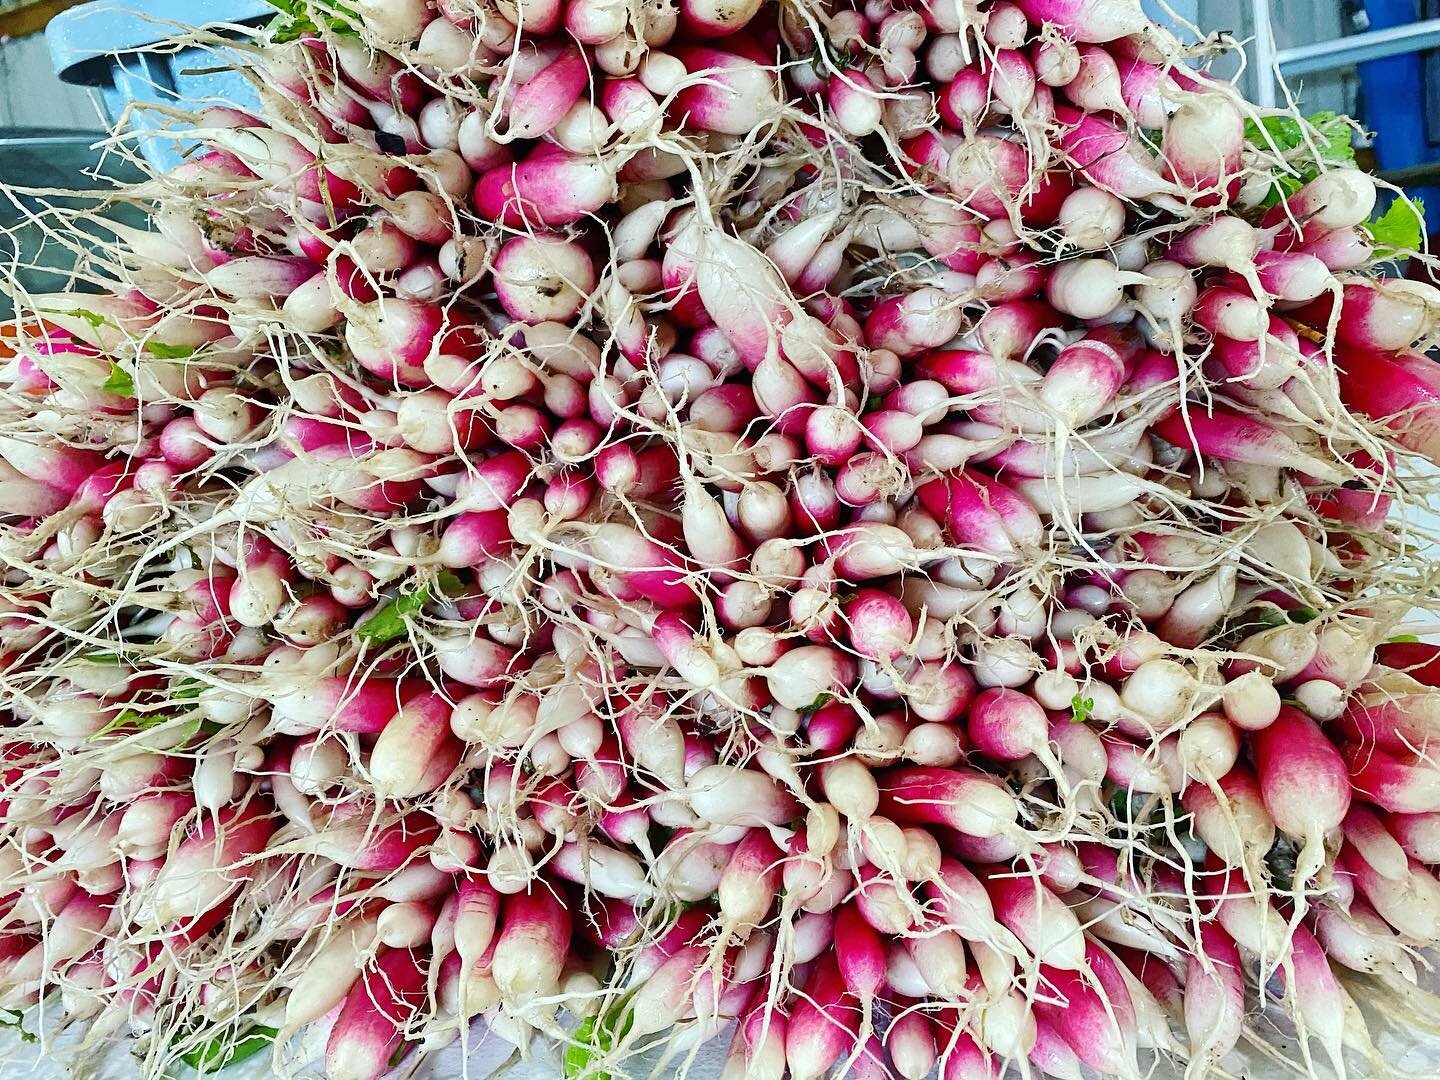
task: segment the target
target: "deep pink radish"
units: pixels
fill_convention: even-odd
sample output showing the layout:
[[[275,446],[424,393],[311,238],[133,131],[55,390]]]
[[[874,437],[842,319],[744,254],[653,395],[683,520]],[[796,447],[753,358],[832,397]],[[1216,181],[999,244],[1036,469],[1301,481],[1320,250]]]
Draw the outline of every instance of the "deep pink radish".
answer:
[[[885,1045],[896,1072],[906,1080],[920,1080],[929,1075],[935,1064],[938,1054],[934,1027],[926,1013],[918,1008],[913,1008],[914,1003],[902,999],[893,1003],[896,1013],[885,1035]]]
[[[588,81],[587,64],[579,48],[569,46],[544,68],[518,88],[507,103],[505,111],[507,123],[503,133],[510,139],[534,139],[545,135],[555,127],[581,96]]]
[[[998,1080],[1000,1073],[999,1064],[988,1050],[982,1049],[970,1033],[950,1028],[944,1019],[937,1018],[937,1026],[941,1028],[939,1039],[941,1053],[940,1080]]]
[[[1427,686],[1440,686],[1440,646],[1427,642],[1395,640],[1379,644],[1376,648],[1376,660],[1390,668],[1403,672],[1408,676]]]
[[[1085,942],[1075,915],[1061,899],[1037,878],[1008,876],[1008,871],[998,869],[992,871],[985,881],[998,921],[1010,930],[1040,961],[1053,967],[1068,969],[1078,967],[1084,962]]]
[[[792,1008],[786,1035],[786,1060],[791,1076],[799,1080],[816,1080],[853,1049],[856,1039],[854,1027],[859,1018],[855,999],[849,996],[835,956],[828,954],[819,959],[803,987],[803,993]]]
[[[888,298],[875,305],[865,323],[866,337],[878,347],[888,349],[903,358],[912,357],[947,343],[961,328],[962,315],[956,297],[938,288],[923,288],[907,294]]]
[[[1036,1041],[1029,1054],[1029,1062],[1056,1080],[1080,1080],[1083,1076],[1080,1059],[1060,1031],[1049,1020],[1036,1016]]]
[[[535,883],[529,892],[521,892],[507,898],[504,906],[500,932],[496,939],[492,967],[495,980],[506,1000],[522,1005],[552,992],[560,976],[572,932],[571,916],[564,904],[541,883]]]
[[[860,1030],[862,1034],[869,1034],[873,1005],[876,995],[885,987],[886,965],[883,939],[853,905],[844,905],[837,911],[834,928],[834,952],[839,974],[846,988],[859,1002],[862,1012]]]
[[[1440,366],[1427,357],[1407,352],[1384,355],[1377,351],[1354,349],[1341,353],[1336,366],[1341,392],[1346,405],[1373,419],[1386,422],[1399,444],[1434,461],[1440,460]]]
[[[1182,190],[1160,175],[1146,151],[1125,132],[1103,119],[1080,112],[1068,106],[1058,106],[1055,112],[1062,126],[1057,138],[1057,144],[1081,174],[1095,186],[1124,199],[1145,199],[1160,195],[1176,195]]]
[[[1400,878],[1387,878],[1370,865],[1351,847],[1342,848],[1337,860],[1337,869],[1352,879],[1356,892],[1365,898],[1384,919],[1401,934],[1431,946],[1440,941],[1440,886],[1431,870],[1412,859],[1407,874]]]
[[[971,702],[967,715],[967,729],[977,750],[1000,761],[1019,761],[1031,756],[1037,757],[1054,776],[1061,777],[1060,763],[1050,748],[1048,719],[1042,706],[1028,695],[1012,689],[994,688],[983,691]]]
[[[680,91],[671,106],[672,115],[693,128],[733,135],[743,135],[771,119],[779,108],[772,74],[752,59],[721,50],[698,46],[684,46],[671,51],[692,75],[703,74],[704,78]]]
[[[1198,453],[1230,461],[1290,469],[1342,483],[1344,476],[1333,465],[1308,452],[1286,434],[1258,420],[1217,404],[1211,411],[1192,409],[1184,412],[1176,411],[1156,422],[1152,430],[1176,446],[1192,448]]]
[[[1308,880],[1322,862],[1325,837],[1342,823],[1351,803],[1351,783],[1343,758],[1315,722],[1294,708],[1285,706],[1274,724],[1252,734],[1252,753],[1265,805],[1279,829],[1305,844],[1298,859],[1295,881]]]
[[[1370,236],[1362,227],[1348,226],[1331,230],[1313,238],[1309,237],[1295,246],[1294,251],[1319,259],[1331,272],[1355,269],[1368,263],[1375,255],[1375,246]]]
[[[1082,1062],[1102,1074],[1132,1077],[1138,1075],[1134,1058],[1136,1050],[1133,1009],[1128,1000],[1118,1001],[1110,998],[1086,980],[1078,970],[1042,966],[1040,970],[1049,990],[1048,995],[1035,1003],[1037,1018],[1047,1024],[1059,1035]]]
[[[1386,814],[1386,823],[1391,833],[1411,857],[1425,863],[1440,863],[1440,811],[1417,814]]]
[[[825,645],[805,645],[785,651],[764,674],[766,685],[778,704],[795,709],[805,709],[825,700],[823,696],[842,692],[853,683],[856,671],[853,659],[836,648]]]
[[[378,828],[370,821],[354,816],[333,820],[327,829],[312,837],[305,837],[301,847],[322,855],[338,865],[360,870],[392,872],[413,862],[417,852],[434,843],[440,833],[431,816],[412,812],[399,820],[391,818],[388,824]]]
[[[391,1057],[402,1045],[405,1026],[423,998],[425,973],[416,954],[406,948],[385,951],[348,995],[331,1031],[326,1050],[326,1075],[354,1080],[374,1080],[389,1070]]]
[[[974,329],[985,351],[999,361],[1021,359],[1042,332],[1062,324],[1064,318],[1046,302],[1034,300],[1017,300],[994,305],[981,316]]]
[[[1209,205],[1223,198],[1228,188],[1237,188],[1241,173],[1241,159],[1245,144],[1244,117],[1227,95],[1217,91],[1194,96],[1184,101],[1169,118],[1164,131],[1162,150],[1165,174],[1190,192],[1186,197],[1201,205]]]
[[[692,809],[704,820],[719,825],[758,825],[783,824],[798,816],[799,804],[769,776],[760,771],[724,765],[711,765],[700,769],[689,778],[687,790]]]
[[[1432,693],[1408,693],[1404,686],[1393,688],[1381,685],[1369,693],[1365,687],[1350,697],[1338,722],[1348,738],[1367,746],[1375,745],[1392,754],[1401,755],[1420,749],[1440,735],[1440,699]]]
[[[1369,219],[1375,206],[1377,191],[1373,178],[1356,168],[1336,168],[1327,170],[1306,184],[1282,203],[1270,209],[1261,221],[1264,227],[1280,227],[1282,232],[1291,229],[1290,222],[1297,222],[1307,243],[1334,230],[1359,225]]]
[[[944,522],[955,542],[973,545],[997,555],[1011,555],[1039,541],[1043,533],[1043,524],[1031,504],[1002,482],[975,470],[967,470],[941,480],[931,481],[917,488],[917,494],[923,506],[938,519]]]
[[[859,589],[853,598],[842,605],[842,616],[849,628],[851,645],[859,655],[874,660],[893,660],[904,653],[914,634],[913,619],[902,603],[890,594],[873,589]]]
[[[958,718],[975,692],[975,683],[967,668],[961,663],[939,659],[923,661],[910,673],[900,694],[916,718],[928,722],[944,722]]]
[[[1190,1068],[1200,1077],[1216,1065],[1236,1044],[1242,1032],[1245,1012],[1244,968],[1234,942],[1220,925],[1208,922],[1201,924],[1196,951],[1187,960],[1184,999],[1184,1016],[1191,1054]]]
[[[685,579],[678,555],[668,550],[630,526],[615,522],[597,526],[591,534],[588,546],[597,565],[616,572],[623,582],[640,595],[667,608],[684,608],[694,603],[695,597]]]
[[[1337,979],[1320,944],[1305,926],[1294,927],[1290,958],[1283,968],[1294,1015],[1302,1038],[1313,1036],[1321,1041],[1337,1075],[1344,1075],[1343,1044],[1346,1040],[1348,998]],[[1306,1045],[1301,1051],[1308,1061],[1309,1051]]]
[[[1066,241],[1083,251],[1098,251],[1118,241],[1123,234],[1126,220],[1126,205],[1114,195],[1099,188],[1079,187],[1066,197],[1060,208],[1057,224]]]
[[[374,916],[351,916],[334,927],[333,932],[316,951],[291,990],[285,1007],[284,1020],[286,1029],[293,1030],[318,1019],[345,1000],[351,988],[361,976],[366,951],[373,947],[376,935],[376,920]]]
[[[1389,832],[1384,823],[1374,812],[1363,806],[1357,805],[1351,807],[1342,826],[1346,842],[1352,846],[1368,864],[1383,876],[1399,880],[1408,872],[1408,857],[1404,849]]]
[[[1414,961],[1392,928],[1362,898],[1354,897],[1346,910],[1330,905],[1313,907],[1310,914],[1312,930],[1329,959],[1357,972],[1386,976],[1395,972],[1408,981],[1413,981],[1415,976]]]
[[[1051,24],[1073,41],[1104,43],[1138,33],[1146,27],[1147,21],[1138,5],[1127,0],[1015,0],[1015,6],[1036,25]]]
[[[764,922],[775,900],[780,883],[783,854],[764,829],[751,829],[732,854],[716,889],[716,902],[721,917],[738,937],[743,938]]]
[[[1256,869],[1274,844],[1275,823],[1264,803],[1258,780],[1246,765],[1238,765],[1221,778],[1214,787],[1201,783],[1189,784],[1183,794],[1184,809],[1193,816],[1194,829],[1214,854],[1228,865]]]
[[[1223,215],[1190,229],[1176,239],[1167,250],[1166,257],[1192,267],[1216,267],[1223,268],[1253,281],[1253,263],[1263,244],[1263,235],[1253,226],[1241,218]]]
[[[1338,318],[1334,310],[1334,295],[1328,295],[1292,312],[1292,316],[1328,335],[1333,322],[1335,340],[1340,344],[1362,350],[1397,351],[1409,349],[1415,342],[1433,332],[1440,307],[1440,293],[1431,285],[1406,279],[1379,279],[1365,282],[1349,282],[1344,285]]]
[[[1028,153],[1022,143],[991,135],[981,134],[965,140],[950,151],[944,171],[948,188],[964,207],[977,215],[988,217],[1003,215],[1025,185],[1030,170]]]
[[[1440,770],[1431,762],[1403,749],[1396,754],[1372,745],[1356,745],[1346,749],[1350,780],[1358,797],[1392,813],[1409,814],[1440,812]]]
[[[473,963],[490,950],[495,938],[502,898],[485,878],[477,876],[460,878],[456,888],[457,906],[454,925],[455,946],[468,970]]]
[[[201,819],[191,832],[166,858],[151,888],[150,899],[155,918],[165,924],[184,917],[193,918],[213,908],[242,885],[247,877],[246,862],[266,846],[277,825],[268,815],[268,809],[258,797],[247,804],[228,806],[214,816]]]
[[[1080,428],[1100,415],[1110,403],[1127,375],[1126,366],[1116,351],[1102,342],[1083,339],[1061,351],[1055,358],[1041,383],[1038,394],[1040,401],[1053,410],[1064,423],[1073,428]]]
[[[411,698],[388,722],[377,738],[371,752],[369,771],[378,793],[396,800],[413,797],[436,789],[447,780],[460,759],[462,746],[450,733],[451,706],[437,693],[424,693]]]
[[[783,1080],[786,1067],[784,1047],[788,1028],[788,1015],[761,1000],[739,1019],[720,1080],[746,1080],[752,1076],[761,1080]]]
[[[575,222],[596,211],[615,196],[616,180],[608,165],[595,157],[536,149],[524,160],[514,164],[498,166],[482,174],[476,182],[472,198],[476,210],[483,218],[513,227],[522,225],[556,227]]]

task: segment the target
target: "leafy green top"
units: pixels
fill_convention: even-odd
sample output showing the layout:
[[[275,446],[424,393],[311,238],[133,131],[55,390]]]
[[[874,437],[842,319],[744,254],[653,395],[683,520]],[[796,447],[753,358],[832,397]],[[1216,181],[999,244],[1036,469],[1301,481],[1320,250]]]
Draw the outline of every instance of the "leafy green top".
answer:
[[[266,0],[281,12],[269,25],[271,42],[285,43],[310,35],[319,35],[320,29],[311,12],[320,9],[320,18],[332,32],[342,35],[358,36],[355,27],[360,21],[360,17],[350,6],[329,0],[322,4],[308,2],[304,0]]]
[[[250,1058],[272,1044],[278,1033],[277,1028],[255,1025],[245,1030],[243,1034],[235,1027],[227,1028],[214,1038],[181,1055],[181,1060],[192,1068],[208,1073],[228,1068]]]
[[[1258,124],[1253,120],[1246,120],[1245,140],[1257,147],[1277,151],[1299,175],[1280,173],[1274,177],[1274,184],[1261,205],[1267,208],[1275,205],[1318,176],[1326,167],[1354,165],[1355,153],[1351,145],[1352,128],[1348,119],[1329,111],[1315,113],[1303,120],[1288,116],[1264,117]]]
[[[1354,127],[1348,118],[1323,110],[1301,120],[1291,116],[1275,116],[1245,121],[1245,138],[1250,144],[1279,154],[1295,173],[1277,173],[1261,206],[1267,209],[1287,198],[1329,168],[1340,166],[1353,167],[1357,158],[1350,142]],[[1419,199],[1396,198],[1381,215],[1365,225],[1382,257],[1419,249],[1423,242],[1424,208]]]
[[[391,600],[376,610],[372,616],[356,627],[356,635],[369,644],[380,644],[403,636],[408,633],[408,621],[411,616],[419,612],[432,597],[434,586],[438,585],[440,592],[445,595],[454,595],[462,591],[463,585],[456,575],[448,571],[439,574],[434,583],[424,584],[408,592],[402,591]]]
[[[1396,198],[1382,215],[1363,226],[1370,234],[1378,252],[1383,256],[1419,250],[1424,242],[1424,205],[1422,199],[1412,198]]]
[[[133,398],[135,394],[135,386],[133,376],[121,366],[112,361],[109,377],[101,384],[101,391],[125,398]]]
[[[566,1080],[612,1080],[611,1074],[590,1068],[594,1058],[609,1053],[620,1039],[629,1033],[633,1022],[633,1014],[627,1008],[617,1017],[613,1012],[608,1016],[593,1016],[585,1020],[576,1030],[562,1060],[562,1072]]]

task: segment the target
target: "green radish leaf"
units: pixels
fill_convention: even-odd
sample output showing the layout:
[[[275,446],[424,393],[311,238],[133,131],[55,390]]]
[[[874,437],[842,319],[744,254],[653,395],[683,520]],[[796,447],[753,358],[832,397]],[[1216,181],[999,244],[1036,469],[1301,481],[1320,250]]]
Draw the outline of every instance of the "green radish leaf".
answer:
[[[257,1054],[273,1043],[278,1032],[276,1028],[258,1025],[249,1028],[242,1034],[234,1028],[227,1029],[210,1041],[182,1055],[181,1060],[192,1068],[212,1072],[233,1066]]]
[[[72,309],[36,309],[36,314],[79,318],[86,322],[93,328],[97,329],[102,326],[111,325],[106,317],[92,310],[80,308]]]
[[[1289,198],[1303,187],[1303,182],[1289,175],[1281,175],[1276,177],[1272,186],[1260,204],[1261,208],[1268,209]]]
[[[318,10],[320,19],[332,32],[345,36],[358,36],[355,26],[361,21],[359,15],[346,5],[334,2],[309,4],[304,0],[266,0],[270,5],[282,12],[269,23],[270,36],[273,43],[286,43],[308,35],[320,35],[320,27],[310,12]]]
[[[14,1030],[21,1041],[28,1044],[38,1043],[38,1037],[24,1026],[24,1013],[18,1010],[0,1009],[0,1028],[9,1028]]]
[[[169,360],[185,359],[194,355],[196,347],[186,345],[172,345],[161,342],[145,342],[145,350],[158,359]]]
[[[1294,116],[1275,116],[1263,118],[1258,125],[1254,120],[1246,120],[1244,131],[1246,142],[1269,153],[1277,151],[1299,175],[1278,174],[1261,206],[1267,209],[1293,194],[1320,174],[1323,166],[1352,166],[1356,160],[1352,140],[1353,129],[1347,118],[1328,111],[1321,111],[1304,118],[1304,122]],[[1314,152],[1306,138],[1306,124],[1311,130]]]
[[[1401,634],[1387,639],[1387,643],[1419,643],[1421,639],[1418,636],[1409,634]]]
[[[1308,117],[1308,121],[1319,133],[1323,140],[1319,144],[1322,158],[1327,164],[1346,165],[1354,165],[1356,157],[1352,141],[1353,129],[1346,118],[1331,112],[1320,112]]]
[[[381,644],[408,634],[408,620],[411,615],[419,612],[430,598],[431,585],[423,585],[411,592],[401,592],[393,599],[381,607],[367,620],[354,629],[358,637],[370,644]]]
[[[1117,788],[1107,802],[1107,806],[1114,818],[1118,821],[1126,822],[1130,821],[1131,813],[1129,793],[1125,788]]]
[[[1094,699],[1090,697],[1082,698],[1078,693],[1072,697],[1072,723],[1087,723],[1095,706]]]
[[[1286,614],[1289,622],[1296,624],[1304,624],[1313,621],[1319,617],[1320,612],[1313,608],[1307,607],[1301,607],[1289,610]]]
[[[196,700],[206,688],[207,684],[196,678],[186,678],[181,680],[170,694],[171,700]]]
[[[389,1059],[388,1064],[391,1069],[396,1068],[404,1058],[411,1048],[412,1042],[407,1040],[402,1040],[399,1046]]]
[[[801,715],[808,716],[824,707],[834,699],[834,695],[827,692],[822,692],[808,705],[795,710]]]
[[[1420,250],[1424,242],[1424,203],[1418,198],[1397,198],[1381,216],[1363,226],[1372,238],[1381,256]]]
[[[76,308],[66,312],[50,312],[56,314],[67,314],[82,319],[95,329],[108,324],[106,317],[88,309]]]
[[[632,1015],[626,1010],[618,1033],[614,1029],[614,1014],[609,1017],[591,1017],[582,1022],[573,1035],[573,1042],[568,1045],[562,1060],[562,1072],[566,1080],[613,1080],[612,1075],[606,1072],[592,1069],[591,1063],[595,1057],[610,1053],[620,1039],[630,1032],[633,1021]]]
[[[79,659],[86,662],[111,666],[119,666],[127,662],[122,654],[111,652],[94,652],[80,655]]]
[[[1355,152],[1351,142],[1352,128],[1347,118],[1330,111],[1319,111],[1303,119],[1312,131],[1312,138],[1322,163],[1334,165],[1352,165],[1355,160]],[[1244,131],[1246,141],[1262,149],[1278,149],[1283,154],[1302,149],[1309,153],[1310,147],[1306,140],[1306,130],[1301,121],[1293,116],[1274,116],[1263,118],[1258,125],[1252,120],[1246,120]]]
[[[133,398],[135,394],[135,387],[133,377],[123,368],[112,361],[109,376],[101,386],[101,391],[125,398]]]
[[[599,1046],[596,1039],[597,1030],[603,1033],[603,1029],[599,1028],[597,1018],[592,1017],[585,1020],[574,1033],[575,1042],[567,1046],[562,1062],[563,1076],[569,1080],[579,1080],[584,1077],[593,1080],[609,1080],[608,1074],[592,1074],[588,1068],[590,1062],[597,1052],[608,1050],[609,1046]]]
[[[141,713],[128,708],[123,710],[109,723],[88,738],[92,740],[122,729],[131,729],[143,731],[161,726],[179,718],[176,714],[159,712]]]

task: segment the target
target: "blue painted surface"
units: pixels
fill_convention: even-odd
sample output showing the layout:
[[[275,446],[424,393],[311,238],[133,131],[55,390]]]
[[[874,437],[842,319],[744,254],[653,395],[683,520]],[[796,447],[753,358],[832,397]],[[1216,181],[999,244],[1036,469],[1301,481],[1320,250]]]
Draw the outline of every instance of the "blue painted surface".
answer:
[[[276,10],[262,0],[208,0],[198,5],[192,0],[96,0],[58,14],[47,27],[46,37],[55,69],[63,81],[96,88],[111,123],[119,121],[130,104],[216,101],[247,109],[259,101],[243,77],[229,72],[200,72],[224,65],[224,54],[193,48],[165,54],[143,50],[167,39],[182,27],[221,23],[260,24],[274,15]],[[171,138],[145,136],[137,141],[138,150],[157,168],[169,168],[181,160],[183,147]],[[136,108],[126,118],[131,130],[153,130],[163,125],[163,118]]]
[[[1429,143],[1424,112],[1423,64],[1420,54],[1408,53],[1356,65],[1361,87],[1361,122],[1376,134],[1375,147],[1379,167],[1387,171],[1436,160],[1440,153]],[[1372,31],[1415,22],[1417,12],[1413,0],[1365,0]],[[1440,186],[1407,188],[1407,193],[1425,201],[1428,233],[1440,232]]]

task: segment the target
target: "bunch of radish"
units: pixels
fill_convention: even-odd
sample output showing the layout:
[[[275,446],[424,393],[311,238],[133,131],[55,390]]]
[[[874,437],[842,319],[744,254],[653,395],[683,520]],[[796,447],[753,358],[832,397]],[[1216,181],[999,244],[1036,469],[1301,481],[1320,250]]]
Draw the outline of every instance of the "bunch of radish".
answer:
[[[1259,1060],[1306,1075],[1383,1075],[1371,1025],[1434,1023],[1440,1002],[1418,985],[1440,925],[1440,646],[1426,643],[1435,584],[1418,518],[1440,450],[1440,289],[1388,276],[1395,214],[1326,130],[1288,113],[1261,114],[1204,68],[1219,51],[1150,24],[1134,0],[764,0],[619,3],[614,0],[304,0],[242,52],[261,106],[200,105],[138,135],[187,147],[185,163],[119,193],[149,224],[53,209],[46,229],[78,253],[73,290],[18,298],[0,369],[0,1010],[27,1035],[65,1029],[84,1056],[125,1038],[147,1078],[184,1062],[207,1074],[263,1052],[275,1073],[372,1080],[451,1045],[501,1038],[567,1077],[682,1075],[720,1039],[727,1078],[1105,1076],[1240,1074]]]

